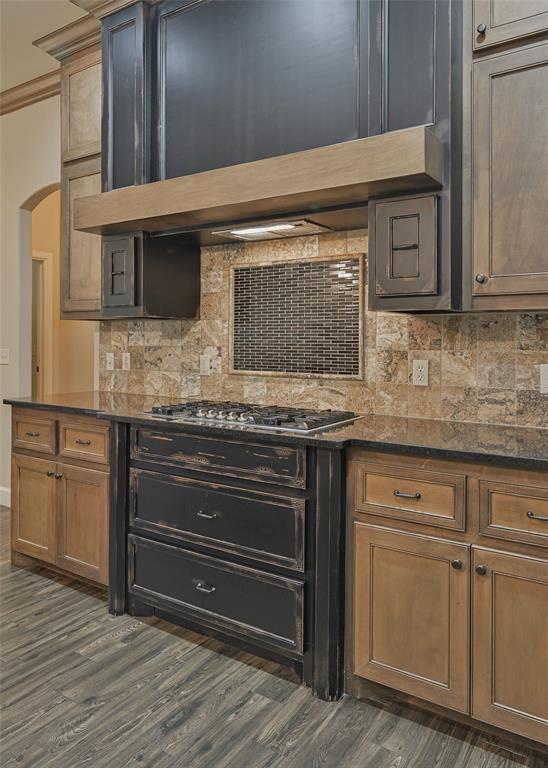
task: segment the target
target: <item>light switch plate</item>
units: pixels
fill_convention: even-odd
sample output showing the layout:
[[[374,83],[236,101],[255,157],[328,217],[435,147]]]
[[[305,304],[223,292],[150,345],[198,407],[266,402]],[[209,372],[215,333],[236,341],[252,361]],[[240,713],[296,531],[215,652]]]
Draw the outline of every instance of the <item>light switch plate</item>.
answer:
[[[540,393],[544,394],[548,394],[548,364],[540,364]]]
[[[3,365],[9,365],[10,363],[10,352],[9,348],[4,348],[0,349],[0,364]]]
[[[417,359],[413,361],[413,368],[412,381],[413,385],[420,386],[428,386],[429,374],[428,360],[421,360]]]
[[[107,352],[106,355],[106,370],[110,371],[114,370],[114,353],[112,352]]]
[[[127,370],[126,371],[131,369],[131,353],[129,352],[124,352],[122,356],[122,366],[123,370]]]

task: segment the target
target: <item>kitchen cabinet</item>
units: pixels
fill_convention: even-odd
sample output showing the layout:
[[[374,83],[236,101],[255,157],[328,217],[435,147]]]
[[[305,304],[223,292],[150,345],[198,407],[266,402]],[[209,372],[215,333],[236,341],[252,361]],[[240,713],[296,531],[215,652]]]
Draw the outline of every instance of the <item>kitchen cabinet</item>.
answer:
[[[532,35],[548,31],[548,8],[545,0],[473,0],[473,46],[476,51],[497,45],[522,39]]]
[[[12,549],[46,562],[55,563],[56,553],[56,486],[54,478],[56,467],[54,462],[40,458],[15,454],[12,459],[12,494],[11,545]]]
[[[363,699],[373,695],[443,708],[447,715],[456,712],[472,726],[484,723],[542,743],[548,742],[548,562],[546,547],[548,484],[545,472],[471,462],[389,454],[356,448],[350,450],[348,470],[347,581],[347,691]],[[447,495],[450,479],[465,495],[459,494],[460,527],[450,525],[456,496]],[[445,522],[440,517],[440,508],[445,508]],[[397,498],[386,489],[397,488]]]
[[[101,189],[100,157],[93,157],[63,166],[61,185],[61,208],[62,212],[61,233],[61,305],[62,315],[65,319],[76,318],[92,319],[100,317],[101,311],[101,238],[73,229],[73,203],[76,198],[98,193]]]
[[[61,476],[58,490],[57,525],[58,534],[56,564],[65,570],[103,584],[108,583],[108,487],[109,481],[108,474],[92,469],[63,464],[57,464],[57,473]]]
[[[548,742],[548,568],[548,561],[535,558],[498,552],[474,546],[473,551],[474,578],[473,583],[473,660],[472,713],[479,719],[541,742]]]
[[[548,122],[548,43],[505,52],[473,63],[472,176],[473,191],[472,215],[473,307],[490,309],[521,308],[544,309],[548,303],[548,262],[544,245],[548,236],[548,220],[546,216],[548,197],[548,144],[546,140],[546,126]]]
[[[441,539],[391,531],[357,522],[354,526],[355,546],[354,581],[354,665],[356,674],[459,711],[468,711],[468,677],[469,547]]]
[[[108,584],[109,455],[108,450],[110,428],[93,418],[69,416],[55,412],[16,408],[13,414],[12,473],[11,548],[15,558],[20,554],[100,584]],[[43,457],[46,441],[24,442],[20,440],[21,425],[29,425],[33,435],[39,430],[48,436],[47,447],[52,456]]]
[[[101,153],[101,50],[97,47],[93,47],[69,58],[61,67],[61,149],[62,163]]]

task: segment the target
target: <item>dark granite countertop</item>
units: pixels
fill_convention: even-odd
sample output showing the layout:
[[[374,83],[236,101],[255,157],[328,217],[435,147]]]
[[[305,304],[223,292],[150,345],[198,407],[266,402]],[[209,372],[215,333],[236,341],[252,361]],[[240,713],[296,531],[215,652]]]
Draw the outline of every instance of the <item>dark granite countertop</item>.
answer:
[[[168,403],[169,399],[150,396],[96,392],[48,395],[38,401],[28,398],[5,398],[5,404],[92,415],[109,420],[135,423],[160,425],[164,428],[183,429],[188,433],[224,436],[237,432],[240,439],[261,440],[339,449],[351,446],[360,446],[373,449],[410,453],[435,457],[510,464],[529,468],[548,469],[548,429],[518,427],[385,416],[365,415],[352,424],[336,429],[327,430],[311,435],[299,435],[294,433],[251,430],[233,424],[216,427],[169,423],[146,416],[145,411],[149,411],[155,404]]]

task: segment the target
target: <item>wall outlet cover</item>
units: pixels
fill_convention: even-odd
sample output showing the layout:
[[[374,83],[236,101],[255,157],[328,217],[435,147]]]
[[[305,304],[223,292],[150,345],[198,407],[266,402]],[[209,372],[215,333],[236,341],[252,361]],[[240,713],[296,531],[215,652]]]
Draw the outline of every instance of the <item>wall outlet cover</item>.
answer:
[[[540,364],[540,393],[544,394],[548,394],[548,364]]]
[[[209,356],[206,354],[202,354],[200,357],[200,375],[210,375],[211,371],[211,362]]]
[[[3,365],[9,365],[10,363],[10,352],[9,348],[4,348],[0,349],[0,364]]]
[[[114,353],[112,352],[107,352],[106,355],[106,370],[110,371],[114,370]]]
[[[418,386],[428,386],[429,375],[429,371],[428,360],[423,360],[415,359],[413,363],[412,384]]]
[[[124,352],[122,356],[122,368],[127,371],[131,369],[131,353],[129,352]]]

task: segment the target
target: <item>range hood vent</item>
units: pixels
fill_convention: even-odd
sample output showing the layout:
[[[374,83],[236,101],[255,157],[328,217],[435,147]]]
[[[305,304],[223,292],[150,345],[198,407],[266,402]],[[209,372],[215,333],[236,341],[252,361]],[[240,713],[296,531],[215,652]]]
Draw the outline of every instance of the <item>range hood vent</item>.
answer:
[[[315,223],[304,219],[283,221],[278,220],[267,222],[256,222],[245,224],[240,224],[232,228],[212,231],[210,235],[226,239],[250,241],[260,241],[294,237],[324,233],[330,231],[330,228]]]

